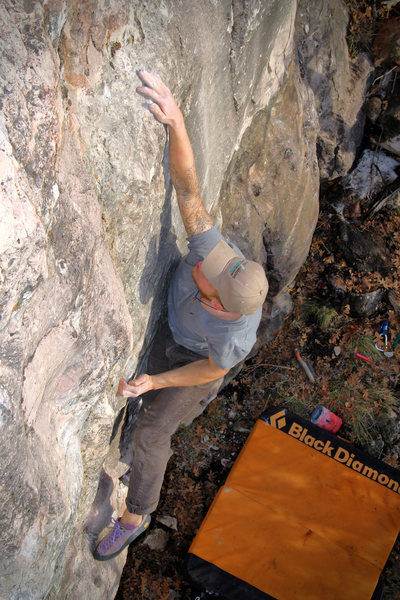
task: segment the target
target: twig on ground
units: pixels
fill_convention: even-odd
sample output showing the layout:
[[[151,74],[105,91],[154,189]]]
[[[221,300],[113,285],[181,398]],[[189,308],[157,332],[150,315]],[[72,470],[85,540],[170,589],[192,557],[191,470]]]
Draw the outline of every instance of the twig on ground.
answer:
[[[400,186],[397,186],[396,189],[382,199],[376,202],[372,207],[367,213],[365,217],[365,220],[369,219],[377,213],[394,195],[400,191]]]
[[[386,71],[381,75],[374,80],[371,85],[371,90],[377,81],[378,81],[386,76],[394,70],[398,68],[398,65],[396,65],[393,67],[388,71]],[[370,92],[366,95],[373,95],[371,94],[376,92]]]
[[[242,371],[251,371],[256,369],[260,367],[270,367],[282,369],[291,370],[295,370],[295,368],[282,365],[278,365],[270,363],[259,363],[261,364],[251,365],[247,366],[242,369]]]

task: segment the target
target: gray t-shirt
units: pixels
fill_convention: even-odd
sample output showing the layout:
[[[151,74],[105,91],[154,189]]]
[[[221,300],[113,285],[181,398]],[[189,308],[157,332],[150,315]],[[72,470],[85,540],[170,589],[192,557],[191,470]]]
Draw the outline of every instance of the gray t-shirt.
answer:
[[[194,266],[204,258],[224,236],[214,227],[207,231],[188,238],[189,252],[180,262],[171,280],[168,296],[168,321],[175,342],[205,357],[210,355],[215,364],[222,369],[229,369],[246,357],[256,341],[256,334],[261,318],[261,308],[255,313],[251,315],[243,315],[232,321],[223,320],[209,313],[195,297],[197,290],[190,272]],[[226,240],[235,250],[240,257],[244,255],[230,242]]]

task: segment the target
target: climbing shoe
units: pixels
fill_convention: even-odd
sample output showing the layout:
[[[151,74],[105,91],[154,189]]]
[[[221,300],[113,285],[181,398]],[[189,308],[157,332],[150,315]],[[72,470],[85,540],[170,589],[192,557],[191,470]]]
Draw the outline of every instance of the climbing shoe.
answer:
[[[141,534],[146,530],[150,523],[151,519],[150,515],[143,515],[141,523],[137,526],[120,523],[120,519],[112,519],[112,523],[109,527],[111,530],[100,542],[97,546],[93,554],[94,558],[97,560],[103,561],[111,559],[115,557]]]

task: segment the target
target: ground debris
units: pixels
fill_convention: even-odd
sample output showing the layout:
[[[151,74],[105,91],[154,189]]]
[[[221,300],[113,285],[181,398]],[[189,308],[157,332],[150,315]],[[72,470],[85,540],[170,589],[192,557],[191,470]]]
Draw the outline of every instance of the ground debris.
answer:
[[[153,529],[145,538],[143,543],[148,546],[152,550],[165,550],[167,545],[169,536],[168,533],[161,529]]]
[[[169,529],[176,531],[178,530],[178,522],[176,518],[171,516],[165,515],[157,515],[156,520],[156,521],[160,523]]]

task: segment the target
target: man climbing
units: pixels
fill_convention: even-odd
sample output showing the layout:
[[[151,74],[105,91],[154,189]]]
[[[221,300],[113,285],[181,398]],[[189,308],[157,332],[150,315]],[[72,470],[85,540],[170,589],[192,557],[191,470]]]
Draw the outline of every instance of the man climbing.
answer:
[[[182,219],[188,236],[189,253],[182,259],[171,281],[168,296],[168,324],[164,324],[156,336],[149,361],[149,374],[144,374],[128,382],[121,380],[117,393],[125,398],[143,396],[143,407],[136,426],[133,443],[133,462],[125,511],[119,519],[113,521],[110,532],[97,546],[94,555],[97,560],[107,560],[116,556],[148,527],[151,513],[157,506],[165,471],[171,452],[170,445],[171,437],[181,423],[189,422],[199,415],[216,395],[226,374],[246,357],[256,341],[256,333],[261,317],[261,308],[268,290],[268,283],[263,269],[259,264],[245,259],[238,249],[229,244],[215,227],[200,197],[193,153],[182,115],[170,91],[157,75],[141,70],[139,76],[143,84],[137,91],[149,99],[149,109],[158,121],[168,126],[170,169]]]

